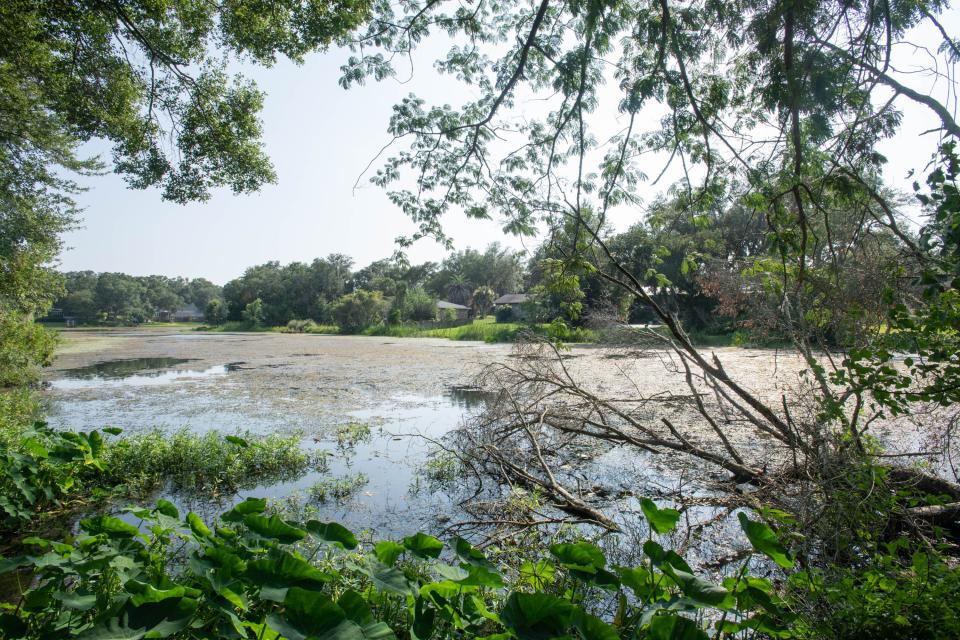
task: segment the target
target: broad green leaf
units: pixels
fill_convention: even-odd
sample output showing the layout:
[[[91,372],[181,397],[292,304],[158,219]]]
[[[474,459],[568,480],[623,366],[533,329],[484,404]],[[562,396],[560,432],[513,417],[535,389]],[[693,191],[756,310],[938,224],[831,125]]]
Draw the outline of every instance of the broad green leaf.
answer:
[[[369,605],[365,599],[358,593],[351,589],[347,589],[339,598],[337,603],[345,613],[346,618],[360,625],[371,625],[374,621],[373,616]]]
[[[270,516],[269,518],[256,514],[251,514],[244,517],[243,523],[252,531],[265,538],[276,540],[284,544],[291,544],[299,541],[306,537],[307,533],[305,530],[293,526],[285,522],[277,515]]]
[[[742,511],[738,516],[741,526],[755,550],[759,551],[771,559],[783,568],[792,568],[794,564],[787,551],[771,528],[764,523],[750,520]]]
[[[405,550],[404,546],[398,543],[391,541],[378,541],[375,546],[375,555],[380,562],[391,567],[395,563],[397,559]]]
[[[175,506],[167,500],[159,499],[156,506],[155,510],[160,513],[171,518],[179,518],[179,513]]]
[[[595,616],[586,613],[579,609],[574,612],[572,619],[573,627],[578,631],[583,640],[619,640],[619,636],[613,627]]]
[[[130,538],[138,535],[139,531],[136,527],[116,518],[104,515],[101,515],[94,518],[80,520],[80,528],[93,535],[104,534],[111,538]]]
[[[647,637],[651,640],[709,640],[708,634],[692,620],[676,615],[657,615],[650,621]]]
[[[407,595],[416,596],[417,590],[410,582],[402,571],[395,567],[391,567],[383,566],[371,572],[371,577],[375,585],[378,589],[392,592],[402,595]]]
[[[308,637],[324,638],[328,640],[362,640],[363,636],[358,627],[347,619],[342,609],[325,595],[315,591],[292,587],[287,593],[284,602],[284,615],[274,614],[267,617],[268,625],[290,640],[304,640]]]
[[[206,526],[198,515],[193,512],[189,512],[186,517],[186,521],[192,531],[197,537],[208,538],[212,536],[211,530]]]
[[[482,566],[469,566],[469,574],[464,579],[454,581],[462,586],[477,586],[493,588],[501,588],[505,585],[503,579],[499,573],[490,570]]]
[[[675,528],[680,517],[680,512],[675,509],[669,508],[660,508],[651,500],[644,498],[640,500],[642,512],[655,532],[662,535],[670,532]]]
[[[266,499],[258,498],[248,498],[242,502],[235,505],[232,509],[221,516],[221,519],[227,522],[242,522],[247,515],[254,514],[261,514],[266,508]]]
[[[475,566],[483,567],[489,570],[494,570],[493,566],[480,550],[475,548],[468,542],[462,538],[457,537],[453,539],[455,552],[459,558],[465,562]]]
[[[550,551],[560,562],[563,566],[593,573],[603,568],[606,564],[606,560],[603,554],[597,546],[591,543],[583,542],[567,543],[550,545]]]
[[[500,618],[503,625],[517,635],[520,640],[549,640],[566,635],[576,608],[570,602],[553,596],[541,593],[530,594],[515,592],[510,594],[500,614]]]
[[[311,520],[306,523],[306,529],[315,537],[322,541],[338,545],[345,549],[353,549],[357,547],[358,543],[357,539],[353,533],[343,526],[335,522],[323,523],[316,520]]]
[[[541,559],[535,564],[527,560],[522,563],[520,569],[520,578],[534,589],[539,591],[545,589],[548,585],[552,583],[555,575],[555,566],[549,559]]]
[[[403,539],[403,544],[405,548],[421,558],[438,558],[444,546],[441,541],[436,538],[420,532],[412,536],[408,536]]]
[[[319,570],[302,558],[285,551],[274,550],[264,558],[249,562],[245,572],[246,577],[261,588],[261,598],[278,601],[282,601],[286,598],[287,590],[292,587],[297,587],[318,590],[322,588],[324,584],[332,580],[332,576]]]
[[[376,622],[363,626],[361,629],[363,636],[368,640],[396,640],[396,637],[392,629],[385,622]]]
[[[117,427],[105,427],[101,430],[104,432],[111,435],[118,435],[122,433],[124,429]]]
[[[182,586],[174,586],[168,589],[158,589],[151,585],[134,580],[126,582],[125,588],[129,593],[134,594],[130,602],[137,607],[149,603],[158,603],[173,598],[179,599],[187,595],[187,590]]]

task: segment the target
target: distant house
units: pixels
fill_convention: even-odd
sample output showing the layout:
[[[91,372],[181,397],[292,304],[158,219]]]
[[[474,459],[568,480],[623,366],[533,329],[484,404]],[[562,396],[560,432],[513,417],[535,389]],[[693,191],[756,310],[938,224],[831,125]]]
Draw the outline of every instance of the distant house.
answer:
[[[447,310],[452,310],[456,313],[456,321],[461,322],[469,320],[471,312],[470,308],[466,306],[443,300],[439,300],[436,304],[437,310],[437,314],[440,318],[442,320]]]
[[[201,322],[204,318],[203,312],[198,309],[195,305],[191,303],[174,311],[172,315],[172,321],[177,322]]]
[[[515,294],[507,294],[499,297],[493,302],[495,310],[505,306],[509,306],[511,310],[511,317],[515,320],[525,320],[528,314],[524,305],[531,300],[531,295],[520,293]]]

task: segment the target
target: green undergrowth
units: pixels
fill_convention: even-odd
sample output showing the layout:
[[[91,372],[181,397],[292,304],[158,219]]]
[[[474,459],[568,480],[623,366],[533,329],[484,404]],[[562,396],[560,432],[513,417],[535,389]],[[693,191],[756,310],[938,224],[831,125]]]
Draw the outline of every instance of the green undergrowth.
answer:
[[[369,483],[368,475],[361,473],[340,477],[326,478],[315,483],[307,490],[311,499],[322,504],[329,501],[341,503],[351,498],[359,491]]]
[[[496,553],[487,554],[459,537],[446,542],[420,532],[397,541],[361,542],[352,532],[334,521],[289,521],[268,511],[265,499],[248,499],[208,524],[192,513],[182,517],[172,503],[160,500],[154,509],[130,509],[140,526],[104,514],[80,521],[79,533],[69,544],[34,538],[25,541],[29,553],[0,560],[0,573],[20,572],[11,601],[0,618],[0,627],[8,637],[43,638],[72,636],[95,639],[208,638],[365,640],[488,639],[546,640],[560,638],[588,640],[750,638],[760,634],[788,637],[792,614],[777,596],[771,579],[751,575],[746,561],[735,574],[718,583],[699,577],[681,556],[657,541],[676,527],[681,513],[644,500],[643,509],[650,531],[639,566],[610,565],[599,546],[581,539],[551,544],[515,566],[498,564]],[[753,550],[784,568],[794,563],[769,526],[741,515],[740,524]]]

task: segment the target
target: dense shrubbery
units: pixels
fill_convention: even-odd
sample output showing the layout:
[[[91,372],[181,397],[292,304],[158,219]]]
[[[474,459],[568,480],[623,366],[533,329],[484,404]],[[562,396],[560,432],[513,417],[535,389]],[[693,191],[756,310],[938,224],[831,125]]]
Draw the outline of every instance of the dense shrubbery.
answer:
[[[588,640],[687,638],[705,640],[709,628],[728,637],[784,632],[792,616],[775,594],[770,580],[749,575],[746,562],[738,573],[719,586],[696,576],[681,556],[653,541],[653,533],[666,534],[676,526],[680,513],[643,501],[652,537],[643,545],[644,563],[636,567],[609,566],[600,548],[586,541],[550,544],[550,556],[528,558],[513,567],[499,567],[465,540],[456,537],[449,545],[421,532],[397,542],[383,541],[363,546],[351,532],[335,522],[289,522],[267,513],[265,500],[247,499],[229,511],[211,528],[192,512],[182,519],[173,504],[161,500],[154,509],[131,509],[140,527],[114,517],[100,516],[81,520],[78,539],[71,545],[34,538],[25,541],[34,553],[0,561],[0,572],[26,569],[36,573],[33,583],[23,583],[22,603],[0,617],[6,636],[41,639],[66,634],[95,638],[179,637],[184,638],[311,638],[385,640],[393,638],[513,638],[533,640],[573,636]],[[741,524],[753,548],[784,567],[793,563],[768,526],[740,515]],[[182,566],[171,562],[185,546],[187,558]]]
[[[382,322],[385,305],[382,295],[378,292],[360,290],[353,293],[345,295],[334,303],[331,313],[333,319],[339,327],[341,332],[349,334],[356,333]]]

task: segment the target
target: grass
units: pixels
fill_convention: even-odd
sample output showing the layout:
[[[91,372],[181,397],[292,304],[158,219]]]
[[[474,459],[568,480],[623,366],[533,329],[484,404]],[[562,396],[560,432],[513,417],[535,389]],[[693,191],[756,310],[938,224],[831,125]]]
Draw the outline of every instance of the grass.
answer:
[[[491,317],[475,320],[471,323],[457,326],[422,329],[411,325],[378,325],[365,330],[362,335],[397,337],[420,337],[443,338],[454,340],[480,341],[489,343],[504,342],[513,342],[521,332],[530,331],[539,335],[550,335],[551,325],[546,323],[532,324],[510,323],[498,323]],[[598,334],[587,329],[573,328],[562,338],[568,342],[595,342]]]
[[[210,494],[232,493],[264,482],[294,477],[320,465],[323,461],[302,450],[300,436],[226,437],[217,432],[197,434],[184,429],[173,433],[158,430],[118,440],[107,447],[105,454],[111,484],[123,484],[132,495],[143,495],[160,488],[169,480],[174,489]]]
[[[308,491],[311,498],[317,502],[324,503],[331,500],[339,503],[345,501],[369,483],[369,477],[362,473],[345,476],[338,478],[328,478],[320,481],[311,486]]]

